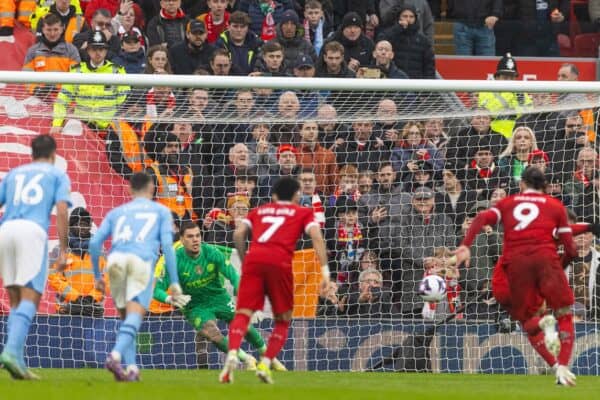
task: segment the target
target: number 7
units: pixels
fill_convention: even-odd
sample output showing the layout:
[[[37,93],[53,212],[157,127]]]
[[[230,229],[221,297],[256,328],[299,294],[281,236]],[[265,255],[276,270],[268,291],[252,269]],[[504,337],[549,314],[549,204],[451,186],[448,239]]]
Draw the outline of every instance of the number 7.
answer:
[[[279,228],[283,225],[285,221],[285,217],[264,216],[261,220],[262,223],[271,224],[268,229],[263,232],[263,233],[257,240],[260,244],[268,241]]]

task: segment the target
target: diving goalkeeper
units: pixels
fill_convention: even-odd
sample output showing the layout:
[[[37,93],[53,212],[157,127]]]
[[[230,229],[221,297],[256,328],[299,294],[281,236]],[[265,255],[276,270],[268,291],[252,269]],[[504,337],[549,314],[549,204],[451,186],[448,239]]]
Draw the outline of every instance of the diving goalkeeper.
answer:
[[[175,248],[177,266],[177,270],[184,296],[176,300],[167,293],[170,282],[167,274],[161,273],[161,277],[157,280],[154,291],[154,299],[181,308],[186,320],[199,332],[224,353],[228,353],[228,339],[222,335],[216,323],[217,319],[228,323],[234,318],[235,306],[233,300],[224,286],[223,277],[229,280],[237,295],[240,276],[218,248],[210,244],[202,243],[200,227],[192,222],[187,222],[182,224],[180,231],[180,237],[181,245]],[[266,345],[260,333],[251,325],[245,338],[262,355],[266,350]],[[256,370],[256,359],[240,349],[238,357],[248,370]],[[286,371],[285,365],[278,361],[272,363],[272,369],[280,371]],[[157,266],[157,271],[162,269],[162,257]]]

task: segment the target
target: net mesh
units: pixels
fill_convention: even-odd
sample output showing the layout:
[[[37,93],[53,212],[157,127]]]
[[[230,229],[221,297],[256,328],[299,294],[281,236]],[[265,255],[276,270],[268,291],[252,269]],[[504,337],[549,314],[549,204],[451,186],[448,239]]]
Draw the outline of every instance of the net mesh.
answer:
[[[573,210],[579,220],[596,218],[598,201],[597,94],[577,94],[484,92],[476,93],[329,91],[270,89],[240,90],[230,86],[219,89],[77,85],[47,85],[32,98],[30,85],[8,85],[0,90],[0,145],[2,174],[28,160],[32,135],[53,132],[58,143],[57,165],[68,172],[72,182],[73,208],[85,207],[92,215],[93,231],[109,210],[127,200],[127,179],[133,171],[146,170],[157,178],[157,199],[170,207],[180,220],[195,219],[201,225],[205,242],[217,245],[239,270],[240,265],[231,236],[240,219],[251,209],[269,200],[271,186],[282,175],[296,175],[302,183],[301,204],[313,208],[326,237],[333,282],[326,291],[319,291],[320,269],[309,239],[301,239],[294,257],[295,293],[294,322],[281,358],[289,369],[358,370],[376,369],[447,372],[538,373],[546,371],[543,361],[532,351],[520,327],[500,308],[489,290],[492,270],[502,250],[500,227],[489,227],[475,239],[471,268],[453,266],[451,255],[476,212],[517,191],[520,176],[526,165],[537,164],[549,175],[551,193]],[[28,342],[27,358],[30,366],[67,367],[100,366],[114,342],[119,321],[109,293],[105,298],[94,291],[89,260],[75,217],[70,230],[71,263],[64,275],[52,270],[36,323]],[[137,341],[143,367],[162,368],[220,367],[223,356],[200,336],[178,311],[156,301]],[[579,321],[573,363],[576,374],[597,374],[598,256],[593,239],[587,234],[577,239],[580,257],[567,270],[575,295],[574,314]],[[269,306],[253,321],[265,336],[272,328]],[[439,302],[424,302],[419,291],[436,296],[436,284],[445,287]],[[51,227],[50,263],[56,258],[56,234]],[[10,306],[3,292],[0,311],[6,314]],[[424,275],[441,276],[420,287]],[[219,325],[226,333],[226,322]]]

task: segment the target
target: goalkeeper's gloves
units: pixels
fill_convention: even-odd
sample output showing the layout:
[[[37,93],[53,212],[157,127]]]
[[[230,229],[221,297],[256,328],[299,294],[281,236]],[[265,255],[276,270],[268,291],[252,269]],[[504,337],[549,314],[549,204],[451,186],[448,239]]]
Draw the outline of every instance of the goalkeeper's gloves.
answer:
[[[181,287],[179,283],[172,283],[169,287],[169,291],[173,297],[180,295],[183,295],[183,292]]]
[[[169,295],[165,300],[166,303],[176,307],[179,308],[183,308],[189,303],[191,299],[191,295],[186,295],[182,294],[180,295]]]

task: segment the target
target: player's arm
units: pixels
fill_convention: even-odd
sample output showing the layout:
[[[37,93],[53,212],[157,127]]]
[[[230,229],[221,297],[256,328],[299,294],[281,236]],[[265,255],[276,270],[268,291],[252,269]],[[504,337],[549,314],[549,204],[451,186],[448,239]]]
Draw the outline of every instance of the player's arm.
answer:
[[[235,232],[234,230],[233,237],[234,245],[238,253],[240,260],[243,261],[246,253],[246,240],[250,231],[249,221],[244,218],[243,223],[237,225]]]
[[[557,231],[556,231],[558,238],[559,243],[563,245],[564,250],[561,261],[563,266],[568,265],[577,255],[577,251],[576,246],[573,239],[573,234],[572,229],[569,225],[567,219],[566,209],[561,205],[561,211],[559,217],[559,222]]]
[[[219,268],[220,273],[228,280],[229,280],[234,290],[234,295],[237,296],[239,285],[240,280],[240,276],[232,265],[228,261],[223,258],[223,261]]]
[[[153,298],[163,303],[167,303],[166,299],[170,296],[167,292],[170,283],[169,277],[165,272],[165,263],[164,256],[161,256],[158,261],[155,268],[155,276],[157,277],[155,286],[153,294]]]
[[[465,264],[468,268],[470,259],[470,248],[476,236],[480,233],[484,226],[497,224],[500,220],[500,211],[496,208],[491,208],[481,212],[475,217],[466,233],[464,238],[460,246],[455,251],[457,265]]]
[[[312,223],[307,226],[307,231],[313,243],[313,247],[321,265],[322,279],[322,285],[327,286],[330,280],[330,271],[328,265],[327,253],[324,239],[319,225],[315,222],[314,224]]]
[[[111,214],[109,213],[100,226],[97,232],[92,237],[90,241],[89,248],[96,285],[97,289],[104,292],[104,283],[100,269],[99,261],[102,251],[102,247],[104,242],[110,235],[112,229]]]

